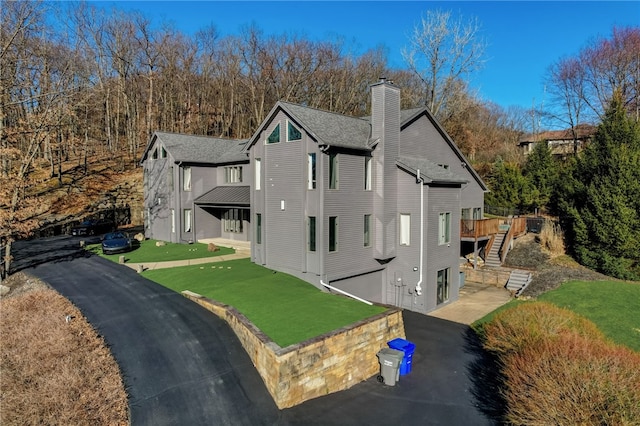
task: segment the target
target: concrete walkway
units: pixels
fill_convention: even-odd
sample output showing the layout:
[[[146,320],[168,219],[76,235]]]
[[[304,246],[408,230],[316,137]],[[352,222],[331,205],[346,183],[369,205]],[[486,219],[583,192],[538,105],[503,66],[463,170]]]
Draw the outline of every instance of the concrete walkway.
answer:
[[[511,295],[509,291],[504,288],[491,285],[471,282],[466,282],[464,286],[460,290],[459,299],[427,315],[454,322],[468,325],[488,314],[511,300]]]
[[[193,259],[159,262],[137,263],[125,263],[126,266],[137,271],[146,270],[151,270],[183,266],[196,265],[208,263],[250,258],[250,247],[248,242],[237,241],[222,239],[207,239],[198,241],[205,244],[213,243],[219,246],[231,248],[235,249],[235,253],[227,255]]]

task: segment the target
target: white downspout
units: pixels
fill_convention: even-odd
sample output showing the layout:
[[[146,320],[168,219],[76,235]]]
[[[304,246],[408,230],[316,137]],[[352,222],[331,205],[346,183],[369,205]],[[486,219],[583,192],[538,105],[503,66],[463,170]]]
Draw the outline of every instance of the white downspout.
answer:
[[[320,283],[320,284],[330,289],[338,292],[352,298],[368,305],[372,305],[372,303],[366,300],[354,295],[337,288],[323,282],[321,278]]]
[[[420,255],[419,264],[419,280],[416,285],[415,290],[416,295],[419,296],[422,294],[422,289],[421,285],[423,281],[423,266],[424,244],[424,204],[423,200],[424,196],[423,194],[424,190],[424,181],[422,177],[419,168],[417,171],[417,181],[420,185],[420,240],[419,257]]]

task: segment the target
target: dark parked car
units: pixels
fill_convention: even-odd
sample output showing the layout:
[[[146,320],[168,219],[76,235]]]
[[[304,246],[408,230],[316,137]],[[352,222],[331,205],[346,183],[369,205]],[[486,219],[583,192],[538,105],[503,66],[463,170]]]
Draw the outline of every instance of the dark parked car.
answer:
[[[105,234],[102,240],[102,250],[104,254],[110,254],[126,252],[131,250],[133,246],[132,241],[126,233],[121,231],[118,231]]]
[[[112,231],[114,228],[114,224],[112,221],[105,219],[89,219],[84,221],[79,225],[71,228],[71,234],[75,236],[94,235]]]

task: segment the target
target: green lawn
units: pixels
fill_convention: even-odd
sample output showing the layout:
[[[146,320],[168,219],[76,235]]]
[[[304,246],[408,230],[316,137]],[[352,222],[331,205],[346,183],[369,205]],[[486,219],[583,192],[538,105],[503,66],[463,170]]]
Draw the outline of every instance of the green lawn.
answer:
[[[124,255],[127,262],[134,263],[140,263],[159,262],[177,260],[185,260],[219,256],[235,253],[234,249],[219,246],[219,250],[215,252],[209,252],[207,244],[200,243],[188,244],[164,243],[167,245],[156,247],[156,240],[150,240],[141,241],[140,246],[129,252],[120,254],[107,255],[103,255],[100,244],[87,245],[87,249],[99,255],[116,262],[118,261],[120,255]]]
[[[633,283],[614,281],[598,281],[592,282],[574,281],[563,284],[557,289],[542,295],[537,299],[550,302],[558,306],[567,308],[589,319],[604,333],[615,342],[629,347],[640,352],[640,283]]]
[[[640,352],[640,283],[630,283],[615,281],[571,281],[563,284],[558,288],[539,296],[538,300],[550,302],[557,306],[569,309],[585,317],[594,323],[608,337],[617,344],[621,344]],[[515,299],[484,317],[473,324],[474,328],[481,330],[481,325],[490,321],[499,312],[505,309],[516,308],[520,304],[529,303]]]
[[[141,273],[146,277],[178,292],[185,290],[189,290],[234,307],[240,311],[282,348],[345,326],[382,312],[386,309],[378,306],[370,306],[355,300],[322,292],[311,285],[290,275],[273,271],[252,263],[248,258],[230,261],[165,269],[149,270]]]

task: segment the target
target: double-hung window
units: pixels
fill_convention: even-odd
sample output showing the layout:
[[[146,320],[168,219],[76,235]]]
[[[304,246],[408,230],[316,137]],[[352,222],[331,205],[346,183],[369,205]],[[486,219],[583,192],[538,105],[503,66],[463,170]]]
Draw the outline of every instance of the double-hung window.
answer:
[[[311,252],[315,252],[316,250],[316,217],[314,216],[309,216],[308,219],[308,251]]]
[[[256,244],[261,244],[262,238],[262,216],[260,213],[256,213],[256,233],[255,238]]]
[[[338,189],[338,157],[336,153],[330,153],[329,156],[329,189]]]
[[[411,222],[411,218],[410,214],[406,214],[400,213],[400,246],[410,246]]]
[[[372,215],[370,214],[365,214],[364,217],[364,227],[363,231],[364,235],[364,247],[370,247],[371,245],[371,233]]]
[[[311,190],[316,188],[316,153],[308,153],[308,184],[307,189]]]
[[[186,191],[191,191],[191,167],[187,166],[182,168],[183,174],[183,190]]]
[[[438,240],[439,245],[449,244],[450,242],[451,219],[451,215],[452,214],[449,212],[439,214],[438,230],[439,242]]]
[[[368,191],[372,189],[372,157],[364,157],[364,190]]]
[[[255,189],[257,190],[261,190],[261,159],[256,157],[255,162]]]
[[[330,216],[329,219],[329,252],[333,252],[337,251],[338,245],[338,216]]]
[[[225,183],[241,183],[242,181],[242,166],[228,166],[224,168],[225,174]]]
[[[191,232],[192,230],[192,210],[190,209],[184,209],[183,212],[183,218],[184,232]]]

